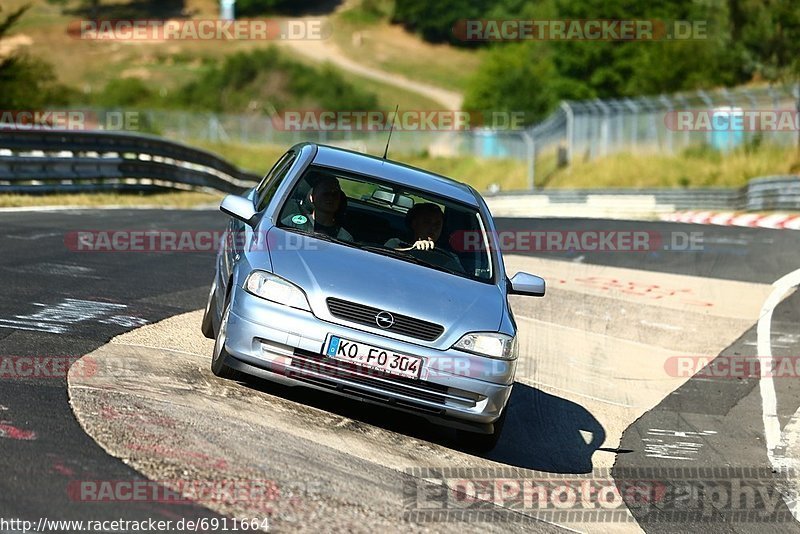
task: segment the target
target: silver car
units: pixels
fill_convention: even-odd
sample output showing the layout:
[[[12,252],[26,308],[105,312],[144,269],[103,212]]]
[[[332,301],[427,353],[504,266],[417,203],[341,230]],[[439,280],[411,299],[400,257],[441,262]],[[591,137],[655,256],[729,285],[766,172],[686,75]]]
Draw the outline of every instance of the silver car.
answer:
[[[296,145],[283,155],[261,182],[243,196],[228,195],[221,204],[221,210],[232,217],[221,245],[202,325],[204,335],[216,340],[211,367],[216,376],[235,379],[248,374],[291,386],[305,386],[406,411],[459,430],[473,449],[490,450],[500,436],[514,379],[518,353],[516,324],[507,297],[511,294],[544,296],[545,280],[522,272],[508,279],[498,248],[494,223],[484,200],[474,188],[441,176],[395,162],[322,145],[305,143]]]

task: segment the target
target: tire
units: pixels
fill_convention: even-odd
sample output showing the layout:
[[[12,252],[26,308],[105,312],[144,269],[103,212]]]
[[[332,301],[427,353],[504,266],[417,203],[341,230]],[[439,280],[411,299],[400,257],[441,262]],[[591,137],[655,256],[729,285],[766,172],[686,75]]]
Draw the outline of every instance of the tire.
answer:
[[[215,334],[213,326],[213,312],[216,290],[216,275],[211,287],[201,325],[201,331],[206,338],[215,339]]]
[[[498,420],[494,421],[494,431],[490,434],[482,434],[466,431],[458,430],[457,432],[460,443],[467,449],[474,452],[485,453],[489,452],[494,449],[498,442],[504,427],[508,410],[508,407],[506,407]]]
[[[211,370],[214,375],[224,379],[237,380],[241,379],[241,373],[225,364],[224,361],[228,355],[225,349],[225,344],[227,337],[227,331],[230,312],[230,292],[226,299],[220,323],[219,330],[215,338],[215,342],[214,351],[212,355]]]

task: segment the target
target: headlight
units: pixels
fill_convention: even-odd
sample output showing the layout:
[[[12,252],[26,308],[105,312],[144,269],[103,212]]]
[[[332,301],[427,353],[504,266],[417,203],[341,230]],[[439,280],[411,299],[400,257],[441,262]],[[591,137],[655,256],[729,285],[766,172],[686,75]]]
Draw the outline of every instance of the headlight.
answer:
[[[306,297],[304,293],[300,288],[288,281],[271,273],[256,270],[250,273],[245,284],[245,289],[250,293],[264,299],[291,307],[309,311],[311,311]]]
[[[504,334],[496,333],[471,333],[463,336],[453,347],[454,348],[480,355],[505,360],[513,360],[517,358],[518,354],[518,350],[516,338]]]

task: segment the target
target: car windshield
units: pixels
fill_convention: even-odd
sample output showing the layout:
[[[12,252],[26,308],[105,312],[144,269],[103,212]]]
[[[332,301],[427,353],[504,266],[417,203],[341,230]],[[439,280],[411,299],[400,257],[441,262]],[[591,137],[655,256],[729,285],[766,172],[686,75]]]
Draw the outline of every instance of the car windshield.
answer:
[[[493,280],[492,264],[484,223],[477,208],[426,192],[401,186],[375,178],[312,165],[298,182],[280,210],[277,225],[282,228],[359,248],[369,253],[378,254],[467,278],[488,282]]]

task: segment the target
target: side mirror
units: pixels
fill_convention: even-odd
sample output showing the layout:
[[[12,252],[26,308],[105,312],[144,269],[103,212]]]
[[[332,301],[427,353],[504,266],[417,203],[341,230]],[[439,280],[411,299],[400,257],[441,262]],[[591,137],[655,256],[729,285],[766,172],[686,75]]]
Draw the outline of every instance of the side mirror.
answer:
[[[521,295],[541,297],[545,295],[546,284],[543,278],[523,272],[519,272],[510,279],[510,294],[516,294]]]
[[[257,213],[251,200],[247,198],[235,195],[227,195],[223,200],[220,206],[221,211],[241,221],[250,226],[252,226],[253,219]]]

